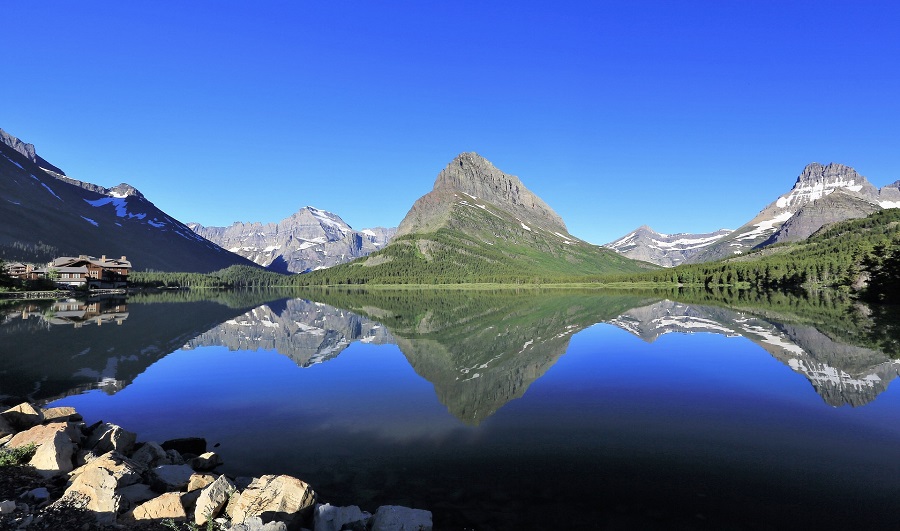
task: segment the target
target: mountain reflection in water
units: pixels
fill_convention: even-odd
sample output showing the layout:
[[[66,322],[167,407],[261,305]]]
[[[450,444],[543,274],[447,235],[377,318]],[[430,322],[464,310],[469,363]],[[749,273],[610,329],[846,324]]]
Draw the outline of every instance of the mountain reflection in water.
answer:
[[[4,362],[0,377],[0,399],[50,400],[107,384],[108,396],[89,393],[56,401],[155,438],[200,435],[221,443],[229,474],[292,473],[313,483],[326,501],[342,504],[396,503],[431,508],[442,528],[548,528],[547,516],[578,506],[569,528],[590,528],[600,516],[613,524],[673,523],[692,529],[698,511],[720,525],[737,509],[736,521],[763,524],[786,518],[809,519],[826,527],[857,520],[839,518],[844,503],[890,506],[878,493],[900,486],[889,448],[897,448],[900,407],[895,396],[879,409],[879,398],[900,373],[894,325],[876,312],[847,303],[797,301],[759,306],[677,302],[660,296],[586,291],[332,291],[274,297],[270,294],[231,294],[211,302],[187,294],[131,299],[122,325],[78,328],[50,326],[37,314],[10,308],[0,330]],[[870,510],[863,523],[878,526],[882,514]],[[797,498],[783,507],[779,495]]]

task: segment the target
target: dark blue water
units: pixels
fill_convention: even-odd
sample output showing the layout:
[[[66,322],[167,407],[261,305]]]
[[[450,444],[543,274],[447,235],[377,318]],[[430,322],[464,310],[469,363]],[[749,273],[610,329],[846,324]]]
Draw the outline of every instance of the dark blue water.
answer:
[[[584,300],[535,308],[533,319],[516,305],[491,304],[463,326],[432,312],[390,326],[355,313],[298,299],[241,311],[187,341],[185,347],[160,354],[116,392],[95,389],[51,402],[75,407],[90,421],[101,419],[123,425],[148,441],[187,436],[205,436],[226,461],[222,470],[232,475],[291,474],[311,483],[323,501],[373,508],[388,503],[431,509],[438,528],[511,529],[669,529],[894,528],[900,521],[900,391],[893,381],[900,365],[870,345],[849,345],[810,326],[786,325],[743,313],[641,299],[636,310],[588,308]],[[161,304],[130,304],[128,318],[114,333],[152,321],[152,313],[174,309]],[[479,349],[471,337],[495,341]],[[134,345],[130,357],[142,358]]]

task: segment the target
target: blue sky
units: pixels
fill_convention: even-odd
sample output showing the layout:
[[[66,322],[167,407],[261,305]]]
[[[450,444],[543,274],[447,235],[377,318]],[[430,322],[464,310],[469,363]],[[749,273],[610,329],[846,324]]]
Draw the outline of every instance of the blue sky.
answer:
[[[645,223],[664,233],[736,228],[790,187],[807,162],[850,164],[880,188],[900,178],[900,7],[890,2],[640,2],[228,2],[33,2],[5,3],[0,28],[4,43],[4,74],[0,89],[0,127],[37,147],[39,153],[73,177],[109,187],[126,181],[180,221],[226,226],[235,221],[278,221],[307,204],[335,212],[356,228],[397,225],[417,198],[430,191],[437,173],[461,151],[477,151],[507,173],[516,174],[565,219],[571,233],[594,243],[606,243]]]

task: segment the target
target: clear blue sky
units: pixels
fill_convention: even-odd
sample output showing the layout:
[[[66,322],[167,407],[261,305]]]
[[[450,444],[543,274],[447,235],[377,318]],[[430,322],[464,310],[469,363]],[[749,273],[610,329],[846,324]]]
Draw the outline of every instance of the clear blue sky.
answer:
[[[636,1],[542,2],[228,2],[4,2],[0,24],[4,52],[0,98],[0,127],[37,147],[39,153],[73,177],[105,186],[128,182],[176,219],[224,226],[236,221],[278,221],[307,204],[335,212],[356,228],[397,225],[417,198],[429,191],[438,172],[460,151],[477,151],[506,172],[516,174],[563,217],[573,234],[598,244],[610,241],[645,223],[662,232],[700,232],[741,225],[790,187],[807,162],[850,164],[879,187],[900,179],[900,8],[893,2]]]

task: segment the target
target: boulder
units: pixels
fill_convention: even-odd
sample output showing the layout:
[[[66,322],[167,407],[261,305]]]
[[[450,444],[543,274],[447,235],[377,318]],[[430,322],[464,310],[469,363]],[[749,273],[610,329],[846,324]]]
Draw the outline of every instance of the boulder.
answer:
[[[18,433],[8,442],[7,447],[14,448],[34,443],[37,447],[36,452],[29,462],[43,477],[49,477],[73,471],[73,457],[81,435],[76,425],[55,423],[46,425],[39,425]]]
[[[0,502],[0,514],[7,514],[11,513],[15,511],[17,507],[15,502],[11,500],[4,500]]]
[[[27,402],[24,402],[16,406],[3,411],[0,415],[17,431],[26,430],[40,424],[43,420],[43,414],[40,409]]]
[[[135,520],[162,520],[166,519],[181,520],[187,520],[187,515],[181,501],[181,495],[176,492],[167,492],[136,507],[131,514]]]
[[[133,506],[141,504],[160,495],[149,487],[151,486],[141,483],[136,483],[116,490],[116,492],[131,505]]]
[[[61,407],[55,407],[42,410],[44,423],[58,422],[79,421],[83,420],[82,416],[72,407],[63,406]]]
[[[228,502],[230,498],[236,491],[235,485],[224,475],[220,475],[216,480],[202,490],[199,497],[196,502],[194,513],[194,522],[198,525],[205,525],[210,519],[214,519],[218,515]]]
[[[269,521],[276,519],[290,523],[299,513],[313,507],[316,496],[312,488],[303,481],[287,475],[266,475],[254,480],[242,493],[234,505],[230,514],[233,523],[241,524],[248,518],[257,516]]]
[[[163,464],[174,464],[169,461],[165,450],[156,442],[151,441],[145,443],[133,453],[131,459],[135,462],[147,468],[151,468]]]
[[[49,490],[45,487],[38,487],[22,494],[21,498],[34,502],[40,503],[48,500],[50,496]]]
[[[127,503],[117,490],[134,484],[141,480],[139,467],[117,452],[109,452],[85,465],[60,499],[50,506],[81,508],[94,513],[98,524],[109,524],[114,523],[116,516],[127,508]]]
[[[198,456],[206,452],[207,444],[206,440],[204,438],[194,437],[190,437],[186,438],[183,438],[168,440],[162,443],[162,448],[167,451],[174,449],[180,454],[191,454],[195,456]]]
[[[185,490],[194,472],[190,466],[186,465],[161,465],[152,469],[151,473],[150,484],[152,488],[158,492],[164,492],[181,491]]]
[[[101,455],[111,451],[116,451],[122,454],[128,454],[132,449],[136,440],[136,434],[124,429],[117,425],[109,423],[103,423],[93,430],[84,447],[97,455]]]
[[[202,473],[195,473],[190,478],[187,488],[187,492],[191,492],[197,490],[205,488],[216,480],[216,476],[214,474]]]
[[[398,506],[382,506],[377,509],[375,514],[372,519],[371,531],[430,531],[433,529],[432,524],[432,513],[429,511]]]
[[[194,470],[201,471],[205,471],[212,470],[223,463],[219,455],[213,452],[206,452],[190,460],[190,464]]]
[[[181,455],[176,449],[170,449],[166,451],[166,455],[165,464],[180,465],[186,464]],[[160,460],[159,464],[163,464],[162,460]]]
[[[364,529],[368,520],[372,516],[370,513],[362,511],[358,506],[341,507],[328,504],[319,504],[315,506],[314,525],[314,531],[340,531],[344,525],[358,523],[362,523],[361,527]]]
[[[272,521],[264,524],[262,518],[258,517],[248,517],[244,523],[234,525],[228,529],[231,531],[287,531],[288,527],[286,523],[279,521]]]
[[[4,416],[0,416],[0,439],[10,435],[15,434],[17,430],[8,422]]]

